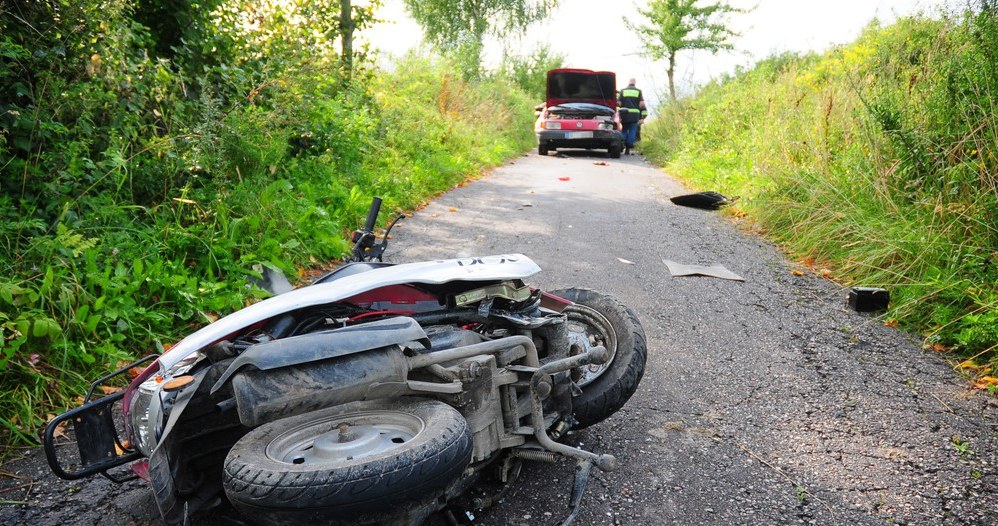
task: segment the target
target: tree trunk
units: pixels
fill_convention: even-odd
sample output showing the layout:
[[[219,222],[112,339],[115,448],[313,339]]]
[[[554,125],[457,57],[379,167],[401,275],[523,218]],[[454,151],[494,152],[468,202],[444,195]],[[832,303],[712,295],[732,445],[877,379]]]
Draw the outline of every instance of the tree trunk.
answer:
[[[669,90],[671,99],[674,103],[677,99],[674,85],[675,55],[677,54],[675,52],[671,52],[668,57],[668,67],[667,71]]]
[[[352,12],[351,0],[340,0],[340,27],[341,37],[342,59],[344,70],[347,77],[351,76],[352,68],[352,57],[353,53],[352,49],[353,39],[354,25],[352,17]]]

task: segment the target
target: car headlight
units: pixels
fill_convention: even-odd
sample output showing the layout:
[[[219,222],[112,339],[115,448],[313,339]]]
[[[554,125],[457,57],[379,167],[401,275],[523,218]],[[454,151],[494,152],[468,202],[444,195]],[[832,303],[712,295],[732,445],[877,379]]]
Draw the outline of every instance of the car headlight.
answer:
[[[598,128],[601,130],[613,130],[615,129],[615,125],[613,122],[605,121],[599,123]]]
[[[556,130],[560,130],[562,127],[560,122],[554,121],[552,121],[548,120],[550,121],[545,121],[544,125],[545,129]]]

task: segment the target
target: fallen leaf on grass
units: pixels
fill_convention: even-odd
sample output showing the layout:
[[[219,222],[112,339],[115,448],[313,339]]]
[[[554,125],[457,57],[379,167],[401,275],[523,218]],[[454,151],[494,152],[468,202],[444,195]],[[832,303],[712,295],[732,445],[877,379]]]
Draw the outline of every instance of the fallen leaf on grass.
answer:
[[[892,318],[885,321],[883,325],[886,327],[894,328],[898,328],[899,327],[899,323],[897,319]]]
[[[796,276],[803,276],[804,274],[803,272],[799,270],[793,269],[790,273]]]
[[[101,392],[106,395],[111,395],[122,391],[123,388],[103,385],[100,388]]]
[[[998,378],[991,376],[982,376],[976,380],[974,384],[974,388],[979,389],[987,389],[993,387],[998,387]]]
[[[945,345],[937,343],[930,345],[929,348],[934,351],[939,352],[941,353],[946,352],[949,350]],[[895,323],[896,325],[896,320]]]
[[[629,260],[628,260],[621,258],[617,258],[618,260],[619,261],[625,264],[634,265],[635,263]]]
[[[967,360],[957,365],[958,369],[972,370],[970,371],[980,372],[986,368],[986,366],[980,365],[971,360]]]
[[[561,181],[569,181],[570,179],[571,178],[566,176],[564,177],[559,177],[558,179]]]
[[[68,421],[63,421],[54,428],[53,437],[57,439],[60,438],[64,438],[68,436],[67,432],[68,426]],[[51,421],[56,418],[56,414],[46,414],[46,421]]]

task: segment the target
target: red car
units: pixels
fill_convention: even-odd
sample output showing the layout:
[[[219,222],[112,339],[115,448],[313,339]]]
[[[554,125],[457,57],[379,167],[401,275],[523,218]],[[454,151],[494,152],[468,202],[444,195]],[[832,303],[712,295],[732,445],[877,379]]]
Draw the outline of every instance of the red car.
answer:
[[[535,129],[538,140],[538,154],[543,155],[561,148],[607,149],[610,158],[619,158],[623,149],[623,142],[616,110],[617,106],[615,74],[611,72],[580,69],[554,69],[547,73],[547,101],[538,107]]]

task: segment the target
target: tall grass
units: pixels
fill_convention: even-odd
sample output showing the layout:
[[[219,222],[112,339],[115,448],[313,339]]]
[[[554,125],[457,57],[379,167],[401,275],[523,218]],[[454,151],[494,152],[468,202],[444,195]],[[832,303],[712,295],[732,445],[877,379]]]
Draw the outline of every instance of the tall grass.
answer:
[[[121,156],[109,176],[119,182],[89,194],[84,187],[57,209],[53,220],[32,217],[27,196],[5,189],[0,201],[0,442],[34,443],[47,414],[61,411],[85,390],[86,382],[139,356],[163,350],[186,333],[261,297],[263,292],[246,284],[255,263],[276,266],[295,276],[298,269],[327,264],[348,252],[346,232],[360,224],[372,195],[385,197],[385,213],[409,208],[530,147],[532,101],[501,79],[469,83],[451,74],[448,65],[409,56],[391,72],[373,72],[363,81],[344,90],[337,79],[274,79],[286,89],[263,91],[252,102],[226,106],[206,100],[189,127],[152,142],[144,153]],[[122,189],[152,169],[168,175],[160,197],[141,204]]]
[[[771,237],[795,252],[803,261],[830,269],[843,283],[889,287],[893,295],[889,317],[925,336],[928,346],[976,361],[966,364],[981,373],[980,387],[989,386],[993,368],[998,366],[998,214],[998,61],[998,21],[993,10],[903,19],[890,26],[870,25],[856,42],[819,55],[780,55],[704,87],[694,98],[663,108],[658,119],[646,127],[644,152],[698,187],[743,197],[739,204]]]

